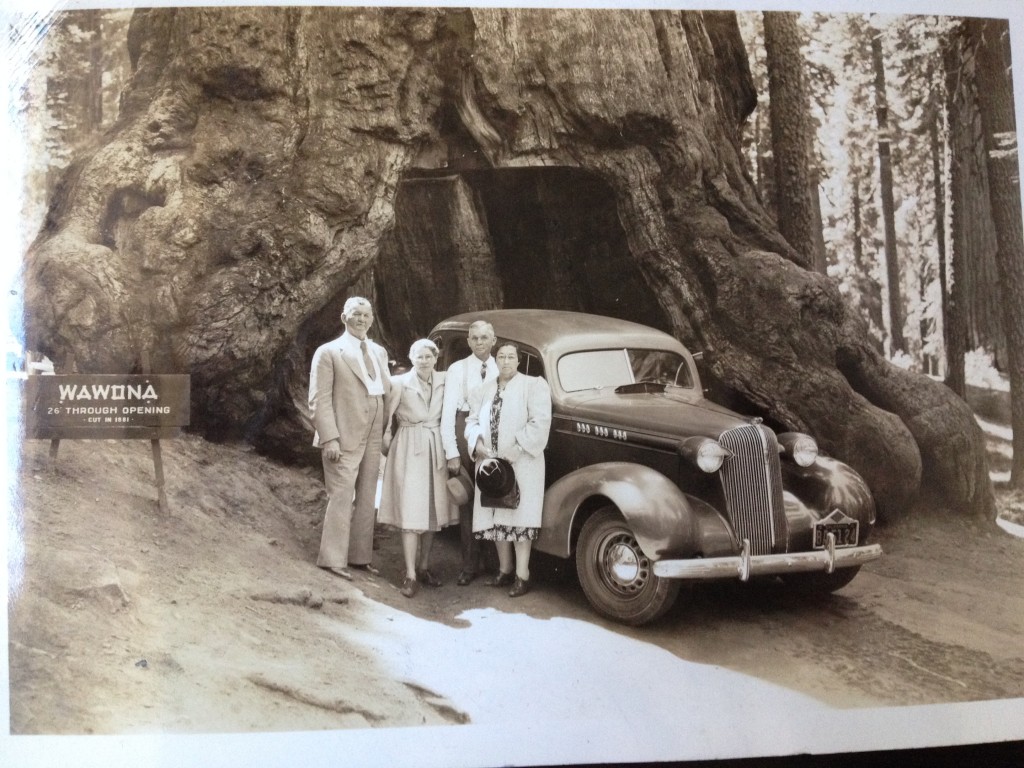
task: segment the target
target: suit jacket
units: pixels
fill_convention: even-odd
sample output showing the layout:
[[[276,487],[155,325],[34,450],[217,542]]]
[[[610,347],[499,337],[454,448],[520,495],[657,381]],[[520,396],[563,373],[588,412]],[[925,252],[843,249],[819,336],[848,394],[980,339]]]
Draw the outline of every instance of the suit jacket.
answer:
[[[309,392],[309,406],[315,430],[313,445],[317,447],[337,438],[342,451],[352,450],[359,445],[368,428],[370,417],[367,396],[368,392],[356,354],[348,350],[342,342],[342,336],[320,346],[315,352],[311,366]],[[386,399],[390,398],[392,389],[388,368],[387,352],[383,347],[367,338],[368,351],[377,360]]]

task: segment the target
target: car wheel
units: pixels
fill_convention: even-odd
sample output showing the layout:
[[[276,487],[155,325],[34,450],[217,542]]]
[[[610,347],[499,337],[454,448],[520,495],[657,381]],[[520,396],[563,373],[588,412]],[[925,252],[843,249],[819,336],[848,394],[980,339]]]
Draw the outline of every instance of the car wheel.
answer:
[[[861,566],[839,569],[830,574],[818,572],[789,574],[783,577],[783,581],[797,591],[808,596],[825,596],[846,586],[854,579],[859,572]]]
[[[576,550],[576,568],[581,587],[592,606],[601,615],[620,622],[636,626],[652,621],[664,613],[674,602],[681,586],[677,580],[660,578],[653,573],[653,564],[643,552],[623,517],[614,507],[604,507],[593,514],[586,522],[581,531]]]

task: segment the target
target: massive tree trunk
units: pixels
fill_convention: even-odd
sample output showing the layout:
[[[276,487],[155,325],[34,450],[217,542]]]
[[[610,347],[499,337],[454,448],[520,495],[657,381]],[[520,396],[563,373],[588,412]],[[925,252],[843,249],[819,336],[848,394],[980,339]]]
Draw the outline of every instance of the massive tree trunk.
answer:
[[[739,153],[739,128],[755,102],[746,61],[733,14],[665,11],[293,8],[153,9],[136,12],[129,38],[136,69],[116,132],[71,174],[28,261],[29,343],[55,356],[70,352],[88,370],[124,370],[145,347],[158,368],[193,374],[195,425],[209,435],[244,433],[266,449],[299,451],[311,436],[299,426],[312,347],[338,331],[339,306],[350,292],[370,293],[377,300],[380,336],[396,352],[449,313],[500,303],[598,311],[661,326],[709,356],[711,373],[735,405],[777,427],[810,431],[828,452],[852,463],[871,483],[886,517],[908,509],[924,478],[951,509],[990,512],[992,501],[980,434],[965,405],[940,385],[889,366],[871,346],[864,328],[827,277],[807,271],[760,205]]]
[[[967,30],[959,24],[951,33],[944,54],[951,163],[950,197],[952,204],[951,231],[951,277],[948,288],[949,316],[946,332],[947,359],[949,363],[947,383],[962,396],[965,389],[964,354],[966,350],[982,347],[994,353],[997,365],[1005,368],[1007,357],[996,255],[996,238],[990,201],[989,182],[979,113],[975,61]]]
[[[997,255],[1002,299],[1004,326],[1007,339],[1013,437],[1013,459],[1011,473],[1011,486],[1024,488],[1024,226],[1022,226],[1018,155],[1009,49],[1009,27],[1005,20],[969,19],[966,24],[977,53],[978,97],[990,187],[990,198],[998,245]]]
[[[816,175],[812,173],[810,152],[813,146],[813,128],[810,115],[804,65],[800,52],[800,36],[796,12],[764,12],[764,35],[769,85],[771,134],[775,174],[776,208],[779,229],[788,242],[802,255],[804,264],[824,272],[823,249],[819,260],[818,242],[821,230],[820,213],[811,197],[818,194]]]

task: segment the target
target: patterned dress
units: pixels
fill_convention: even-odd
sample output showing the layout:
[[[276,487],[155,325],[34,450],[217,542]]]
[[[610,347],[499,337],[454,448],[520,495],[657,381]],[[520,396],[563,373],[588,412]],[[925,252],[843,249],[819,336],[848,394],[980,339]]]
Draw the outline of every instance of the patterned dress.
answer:
[[[496,379],[489,382],[474,394],[466,421],[465,436],[468,445],[475,447],[480,439],[487,447],[497,445],[497,455],[508,460],[512,465],[520,493],[519,505],[513,509],[492,507],[484,504],[479,486],[475,487],[472,526],[474,534],[484,534],[480,538],[509,541],[523,540],[530,535],[525,529],[540,529],[543,524],[543,510],[545,486],[545,469],[544,450],[547,444],[551,423],[551,390],[543,378],[517,373],[505,384],[499,397]],[[501,400],[500,405],[494,406],[495,399]],[[476,457],[478,465],[482,457]]]

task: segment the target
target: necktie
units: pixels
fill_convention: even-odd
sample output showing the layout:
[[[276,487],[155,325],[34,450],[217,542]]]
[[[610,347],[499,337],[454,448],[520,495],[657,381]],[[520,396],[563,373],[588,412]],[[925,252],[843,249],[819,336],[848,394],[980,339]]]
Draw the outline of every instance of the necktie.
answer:
[[[366,341],[361,341],[360,346],[368,378],[371,380],[376,380],[375,372],[372,360],[368,352]]]
[[[482,380],[486,379],[487,369],[487,363],[485,360],[482,364],[481,371],[481,378]]]

